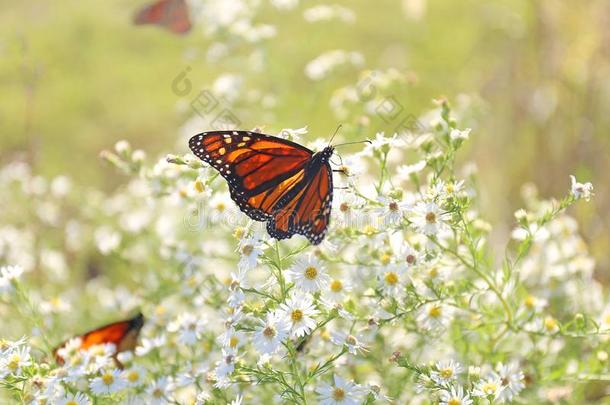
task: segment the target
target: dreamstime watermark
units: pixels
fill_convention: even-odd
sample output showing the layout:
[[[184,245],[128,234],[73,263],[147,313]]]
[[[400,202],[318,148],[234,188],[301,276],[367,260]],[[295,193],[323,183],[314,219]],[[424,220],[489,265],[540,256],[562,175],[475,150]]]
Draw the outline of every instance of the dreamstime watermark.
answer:
[[[422,131],[424,127],[418,120],[416,116],[407,112],[405,108],[396,97],[395,95],[381,95],[380,90],[375,82],[380,73],[376,71],[372,71],[356,83],[355,89],[358,102],[364,105],[370,102],[374,102],[373,110],[376,116],[380,118],[385,123],[394,127],[388,132],[395,133],[400,135],[417,133]]]
[[[200,201],[184,218],[184,224],[191,232],[199,232],[206,229],[214,229],[220,226],[232,229],[244,225],[244,219],[239,208],[233,205],[227,206],[220,210],[211,207],[204,201]],[[378,209],[374,209],[355,212],[349,208],[344,211],[340,206],[340,213],[332,217],[333,226],[340,228],[349,228],[365,232],[382,229],[400,220],[400,216],[385,215]],[[277,220],[276,225],[280,227],[296,223],[310,223],[313,229],[320,221],[325,221],[323,213],[317,211],[309,212],[306,217],[299,216],[294,210],[284,210],[280,208],[274,211],[273,216]]]
[[[172,80],[171,87],[173,93],[180,97],[189,97],[190,101],[189,104],[194,113],[204,120],[204,125],[214,130],[229,129],[236,129],[240,127],[241,122],[236,115],[230,109],[230,103],[223,99],[214,95],[210,90],[204,89],[198,92],[193,96],[194,87],[188,76],[191,71],[191,67],[187,66]]]

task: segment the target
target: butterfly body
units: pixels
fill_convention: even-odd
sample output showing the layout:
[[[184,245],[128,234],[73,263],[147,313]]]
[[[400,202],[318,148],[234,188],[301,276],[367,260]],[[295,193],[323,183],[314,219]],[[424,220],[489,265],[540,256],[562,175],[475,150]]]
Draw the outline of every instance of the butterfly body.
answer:
[[[335,149],[331,145],[316,153],[301,145],[284,139],[249,131],[211,131],[196,135],[190,139],[189,146],[195,155],[215,168],[227,181],[231,197],[237,204],[241,210],[254,220],[266,222],[269,235],[277,239],[285,239],[297,234],[305,235],[314,245],[320,243],[324,237],[330,218],[330,210],[332,203],[332,170],[328,162]]]

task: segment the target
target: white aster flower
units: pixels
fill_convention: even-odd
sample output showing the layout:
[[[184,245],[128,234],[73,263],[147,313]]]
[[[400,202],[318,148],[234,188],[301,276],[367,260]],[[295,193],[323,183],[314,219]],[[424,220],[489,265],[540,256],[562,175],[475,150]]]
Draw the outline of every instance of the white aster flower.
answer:
[[[384,151],[388,151],[393,148],[399,148],[404,146],[405,144],[404,140],[399,137],[398,133],[395,133],[391,136],[386,136],[384,132],[380,132],[376,134],[375,139],[371,140],[371,143],[366,144],[364,150],[359,153],[363,156],[373,156],[377,152]]]
[[[403,243],[400,248],[398,263],[405,265],[408,270],[420,264],[423,260],[423,254],[416,250],[411,245],[407,243]]]
[[[585,183],[581,183],[577,182],[575,176],[570,175],[571,183],[571,193],[575,198],[580,199],[584,199],[588,202],[593,194],[593,185],[589,182]]]
[[[259,325],[255,330],[253,344],[256,349],[262,354],[273,354],[279,349],[283,341],[287,340],[290,330],[290,324],[284,315],[284,314],[277,311],[267,313],[265,320],[259,320]]]
[[[321,261],[312,255],[308,255],[303,258],[298,259],[286,273],[295,284],[297,288],[301,289],[302,291],[314,293],[314,292],[325,289],[328,285],[329,277]]]
[[[161,377],[152,382],[146,390],[149,397],[147,401],[148,404],[157,405],[162,405],[167,404],[172,402],[171,398],[173,389],[173,385],[170,378],[166,377]]]
[[[443,391],[441,394],[441,398],[440,405],[472,405],[473,401],[470,396],[467,392],[465,393],[462,386],[451,386],[450,391]]]
[[[397,297],[402,293],[407,282],[406,277],[405,267],[393,264],[390,264],[383,266],[382,270],[379,275],[379,279],[380,287],[385,295]]]
[[[435,235],[440,231],[446,228],[446,218],[447,214],[441,210],[437,204],[433,202],[419,202],[414,206],[412,221],[417,231],[429,236]]]
[[[505,365],[501,363],[497,364],[496,370],[502,383],[503,388],[499,395],[499,399],[505,402],[511,402],[517,394],[518,395],[525,387],[524,378],[524,374],[519,368],[517,362],[512,362]]]
[[[487,378],[483,379],[476,383],[474,388],[472,392],[472,395],[477,397],[486,398],[493,400],[498,400],[504,387],[500,378],[496,373],[491,373]]]
[[[142,337],[140,345],[135,350],[137,356],[144,356],[151,351],[165,346],[167,341],[167,337],[163,334],[158,336],[151,338]]]
[[[103,226],[95,230],[94,237],[97,246],[99,250],[103,255],[107,255],[111,253],[117,249],[121,242],[122,237],[120,233],[107,226]]]
[[[144,382],[146,375],[146,369],[139,365],[135,365],[130,368],[123,371],[123,377],[127,383],[128,386],[133,387],[141,386]]]
[[[168,325],[168,331],[173,332],[178,332],[178,341],[183,344],[188,345],[194,345],[202,336],[207,322],[203,319],[191,313],[180,314],[177,320]]]
[[[20,375],[23,367],[27,367],[31,364],[30,347],[28,346],[12,346],[3,352],[0,358],[0,376],[6,373],[9,373],[13,375]]]
[[[216,364],[214,371],[215,376],[218,380],[217,387],[222,387],[229,383],[228,376],[235,370],[236,353],[235,349],[225,348],[222,351],[222,359],[218,362]]]
[[[320,313],[315,307],[311,295],[306,293],[295,293],[282,304],[280,306],[280,310],[291,325],[291,337],[301,337],[311,332],[316,326],[316,322],[314,317]]]
[[[66,394],[63,398],[59,399],[58,404],[61,405],[90,405],[91,401],[83,392],[78,392],[74,394],[70,393],[66,393]]]
[[[421,327],[427,330],[434,332],[442,330],[446,328],[452,320],[453,308],[438,302],[432,302],[424,305],[420,308],[417,320]]]
[[[23,273],[23,268],[20,266],[4,266],[0,268],[0,294],[7,294],[12,292],[14,288],[14,283],[20,278]]]
[[[352,381],[347,381],[341,377],[335,374],[333,378],[334,384],[323,383],[315,390],[318,394],[318,399],[321,405],[357,405],[361,403],[364,395],[364,391],[362,387]]]
[[[240,253],[240,259],[238,265],[241,270],[249,270],[256,267],[258,257],[263,253],[262,249],[263,245],[259,239],[251,238],[245,238],[240,241],[238,249]]]
[[[353,335],[342,331],[336,331],[331,334],[330,341],[339,346],[343,346],[347,348],[349,353],[353,355],[368,351],[367,347],[362,341],[360,336]]]
[[[401,201],[390,197],[378,196],[377,201],[382,204],[382,205],[374,210],[377,214],[381,216],[384,225],[395,224],[400,223],[406,211],[412,209],[412,204],[407,201]]]
[[[246,343],[246,338],[244,333],[240,331],[235,330],[231,325],[226,331],[217,338],[218,342],[224,347],[229,347],[233,349],[238,349]]]
[[[322,292],[323,299],[333,304],[340,303],[345,299],[346,294],[350,292],[352,288],[348,280],[346,280],[339,278],[334,278],[329,281],[328,288]]]
[[[462,366],[458,363],[451,360],[444,360],[436,364],[436,370],[431,373],[431,377],[436,383],[440,385],[447,386],[451,384],[456,380],[458,375],[462,372]]]
[[[102,370],[99,376],[93,379],[90,384],[90,388],[92,392],[96,395],[107,395],[115,393],[122,390],[127,386],[127,382],[122,375],[120,370],[116,369],[110,370]]]

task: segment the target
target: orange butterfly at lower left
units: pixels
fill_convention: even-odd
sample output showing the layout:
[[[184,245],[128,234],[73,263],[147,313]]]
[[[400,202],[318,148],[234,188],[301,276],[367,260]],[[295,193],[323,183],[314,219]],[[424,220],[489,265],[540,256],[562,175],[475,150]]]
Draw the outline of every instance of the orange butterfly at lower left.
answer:
[[[67,340],[62,343],[53,350],[53,354],[58,364],[63,365],[70,354],[70,350],[86,350],[96,345],[111,344],[115,345],[115,353],[114,357],[119,367],[122,367],[121,363],[116,359],[116,354],[126,351],[133,351],[137,344],[139,333],[144,324],[144,316],[139,312],[135,317],[128,319],[108,324]],[[71,348],[67,348],[68,344],[70,344]]]

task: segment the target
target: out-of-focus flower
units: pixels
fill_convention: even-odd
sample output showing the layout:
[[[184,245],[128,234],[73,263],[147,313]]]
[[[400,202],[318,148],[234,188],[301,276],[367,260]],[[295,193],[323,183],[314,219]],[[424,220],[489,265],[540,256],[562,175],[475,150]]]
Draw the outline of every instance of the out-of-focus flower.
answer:
[[[335,373],[333,380],[333,384],[322,383],[316,390],[320,404],[325,405],[356,405],[360,404],[363,398],[364,394],[363,390],[361,386],[351,381],[347,381]]]
[[[120,370],[116,369],[110,370],[102,370],[99,376],[93,379],[90,384],[90,388],[92,392],[96,395],[109,395],[118,392],[122,390],[127,386],[127,382],[122,375]]]
[[[574,197],[578,199],[584,199],[588,202],[593,194],[593,185],[589,182],[585,183],[581,183],[577,182],[575,176],[571,175],[570,177],[571,181],[571,192]]]
[[[305,68],[305,73],[310,80],[319,81],[325,78],[332,72],[336,70],[339,66],[346,65],[351,65],[357,67],[361,66],[364,62],[364,58],[362,54],[358,52],[350,52],[343,50],[335,50],[324,53],[308,63]]]

